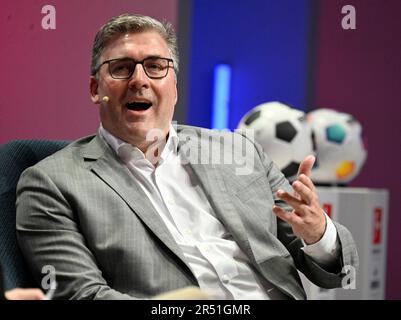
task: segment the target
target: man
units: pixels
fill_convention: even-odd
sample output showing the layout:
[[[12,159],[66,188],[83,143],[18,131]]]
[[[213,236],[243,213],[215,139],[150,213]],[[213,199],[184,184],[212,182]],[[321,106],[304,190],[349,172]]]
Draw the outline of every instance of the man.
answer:
[[[101,124],[98,134],[77,141],[23,173],[17,189],[17,229],[20,246],[35,275],[40,279],[42,267],[49,265],[54,266],[58,285],[54,298],[85,299],[146,299],[163,293],[195,286],[214,299],[304,299],[305,295],[296,267],[318,285],[328,288],[342,286],[344,265],[357,266],[357,254],[351,235],[343,226],[334,223],[326,216],[319,203],[314,186],[309,176],[315,158],[307,157],[300,167],[298,179],[293,184],[296,193],[269,158],[246,135],[215,131],[185,126],[172,126],[172,118],[177,96],[178,55],[175,36],[170,25],[145,16],[122,15],[107,22],[97,34],[93,45],[90,90],[93,102],[99,105]]]

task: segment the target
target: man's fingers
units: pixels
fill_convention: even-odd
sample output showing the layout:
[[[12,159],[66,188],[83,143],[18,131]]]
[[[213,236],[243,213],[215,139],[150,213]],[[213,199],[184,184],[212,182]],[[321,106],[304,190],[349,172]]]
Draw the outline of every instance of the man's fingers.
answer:
[[[298,178],[299,182],[300,181],[308,187],[311,191],[315,192],[315,186],[311,179],[307,175],[303,174],[301,174]]]
[[[209,300],[213,298],[208,294],[203,291],[198,287],[192,286],[188,287],[186,287],[166,292],[163,293],[153,297],[152,300]]]
[[[32,289],[28,289],[16,288],[5,292],[5,297],[9,300],[44,300],[44,293],[39,289],[34,288]]]
[[[292,185],[295,191],[306,204],[310,205],[313,200],[313,194],[310,188],[308,188],[305,184],[300,181],[295,181]]]
[[[272,209],[273,211],[278,217],[287,222],[290,223],[292,216],[291,218],[291,213],[288,212],[281,208],[281,207],[274,205]]]
[[[281,219],[285,221],[291,225],[295,224],[300,217],[295,214],[292,212],[288,212],[286,211],[282,208],[278,206],[274,205],[272,208],[272,211]]]
[[[277,196],[281,199],[283,200],[290,205],[293,209],[298,210],[299,210],[302,204],[304,204],[301,200],[294,196],[282,190],[278,190],[277,192]]]
[[[302,174],[309,176],[311,175],[311,170],[313,166],[315,161],[315,157],[312,155],[308,155],[301,163],[299,167],[297,176],[299,176]]]

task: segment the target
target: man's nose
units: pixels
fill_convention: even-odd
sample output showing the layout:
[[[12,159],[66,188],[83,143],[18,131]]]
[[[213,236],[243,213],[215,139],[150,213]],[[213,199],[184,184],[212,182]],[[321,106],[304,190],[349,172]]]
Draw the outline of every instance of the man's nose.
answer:
[[[149,87],[149,79],[145,72],[144,68],[142,64],[138,63],[135,67],[134,71],[130,79],[129,80],[129,85],[130,89],[135,87],[136,89],[147,88]]]

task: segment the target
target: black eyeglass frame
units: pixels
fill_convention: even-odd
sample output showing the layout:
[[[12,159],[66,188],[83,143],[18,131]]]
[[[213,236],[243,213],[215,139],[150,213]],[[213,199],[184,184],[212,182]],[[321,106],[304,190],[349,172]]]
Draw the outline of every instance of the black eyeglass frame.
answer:
[[[170,61],[173,65],[174,60],[170,58],[158,57],[151,56],[144,59],[140,61],[137,61],[133,59],[128,57],[110,59],[104,61],[94,69],[93,75],[95,75],[100,69],[104,64],[108,64],[108,69],[110,76],[114,79],[122,80],[126,80],[130,79],[135,71],[136,65],[141,64],[144,71],[148,78],[153,79],[160,79],[165,78],[168,74],[168,69],[170,68],[174,68],[174,66],[170,65]],[[119,77],[117,78],[113,76],[111,70],[110,63],[114,61],[118,61],[119,60],[130,60],[134,62],[134,67],[129,75],[129,76],[122,78]],[[166,60],[168,64],[167,63],[166,70],[166,74],[163,76],[158,77],[152,76],[149,75],[145,68],[144,63],[146,60],[150,60],[153,59],[159,59]]]

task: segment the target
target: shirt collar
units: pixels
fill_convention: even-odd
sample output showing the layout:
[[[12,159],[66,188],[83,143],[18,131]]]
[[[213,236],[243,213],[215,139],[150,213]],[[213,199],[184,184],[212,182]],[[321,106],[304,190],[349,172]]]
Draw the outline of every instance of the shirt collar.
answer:
[[[144,153],[138,148],[126,142],[115,136],[108,131],[100,123],[99,132],[100,136],[106,141],[115,152],[123,161],[125,163],[132,161],[134,162],[141,161],[148,161],[146,158]],[[172,124],[170,127],[168,137],[166,144],[163,149],[159,160],[159,164],[163,163],[168,157],[172,153],[177,154],[179,138],[176,131]]]

